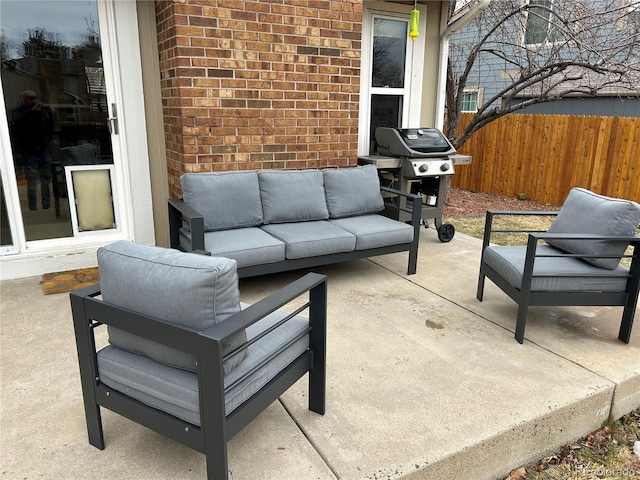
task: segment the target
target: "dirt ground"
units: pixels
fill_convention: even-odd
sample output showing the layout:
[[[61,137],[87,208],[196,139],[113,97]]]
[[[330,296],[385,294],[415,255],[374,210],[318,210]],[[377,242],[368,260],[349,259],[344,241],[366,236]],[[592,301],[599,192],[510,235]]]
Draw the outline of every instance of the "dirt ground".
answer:
[[[541,211],[552,211],[559,210],[561,207],[528,200],[521,200],[515,197],[506,197],[504,196],[463,190],[451,187],[449,197],[449,201],[444,205],[443,217],[456,217],[474,215],[484,215],[487,210],[518,210]]]

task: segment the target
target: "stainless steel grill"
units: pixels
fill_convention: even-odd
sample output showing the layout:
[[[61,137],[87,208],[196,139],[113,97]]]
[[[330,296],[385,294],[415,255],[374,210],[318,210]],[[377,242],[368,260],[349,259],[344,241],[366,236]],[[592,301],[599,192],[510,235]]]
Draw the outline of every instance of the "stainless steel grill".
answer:
[[[374,164],[378,169],[382,183],[402,191],[422,195],[423,201],[421,216],[423,225],[428,228],[427,219],[433,218],[438,237],[443,242],[451,241],[455,233],[454,225],[441,223],[446,190],[445,178],[454,174],[454,159],[457,151],[439,130],[432,128],[421,128],[399,129],[387,127],[378,127],[375,132],[378,155],[358,157],[358,164]],[[409,221],[409,214],[404,212],[399,212],[399,221]]]

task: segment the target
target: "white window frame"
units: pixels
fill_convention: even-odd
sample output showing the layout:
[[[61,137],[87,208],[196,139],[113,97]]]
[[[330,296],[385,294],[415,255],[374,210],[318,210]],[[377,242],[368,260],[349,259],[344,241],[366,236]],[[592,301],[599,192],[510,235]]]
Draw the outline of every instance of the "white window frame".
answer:
[[[374,18],[384,18],[406,21],[408,27],[410,15],[413,5],[403,5],[384,2],[366,2],[363,18],[362,49],[358,147],[358,155],[368,155],[370,142],[371,96],[375,94],[403,95],[403,102],[401,128],[420,126],[422,98],[422,86],[424,63],[427,9],[425,5],[417,5],[420,15],[419,30],[420,34],[414,41],[407,36],[407,52],[405,74],[405,88],[398,88],[371,87]]]
[[[468,87],[463,90],[463,95],[469,93],[475,93],[476,97],[475,108],[472,110],[467,109],[466,111],[464,108],[464,96],[461,105],[461,112],[466,113],[473,113],[477,112],[480,105],[482,105],[483,87]]]

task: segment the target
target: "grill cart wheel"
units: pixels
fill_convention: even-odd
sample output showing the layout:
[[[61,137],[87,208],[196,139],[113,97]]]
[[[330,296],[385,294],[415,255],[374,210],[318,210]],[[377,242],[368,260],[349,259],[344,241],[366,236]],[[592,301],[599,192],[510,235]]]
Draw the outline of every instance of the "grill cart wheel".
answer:
[[[445,243],[450,241],[454,237],[455,233],[455,228],[452,224],[444,223],[437,229],[438,237],[440,241]]]

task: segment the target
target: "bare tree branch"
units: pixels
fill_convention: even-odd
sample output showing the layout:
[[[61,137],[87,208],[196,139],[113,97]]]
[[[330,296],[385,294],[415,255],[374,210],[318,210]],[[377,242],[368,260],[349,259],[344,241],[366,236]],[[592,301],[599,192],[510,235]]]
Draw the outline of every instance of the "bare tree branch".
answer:
[[[594,96],[605,93],[615,95],[626,92],[637,95],[640,83],[640,12],[634,11],[620,0],[557,0],[530,3],[519,0],[494,0],[489,7],[450,42],[450,53],[447,77],[447,113],[445,132],[457,149],[475,132],[487,124],[507,114],[517,112],[531,105],[552,101],[571,95]],[[497,71],[500,76],[493,82],[501,87],[484,98],[470,122],[461,132],[457,132],[462,112],[462,101],[467,90],[477,88]]]

